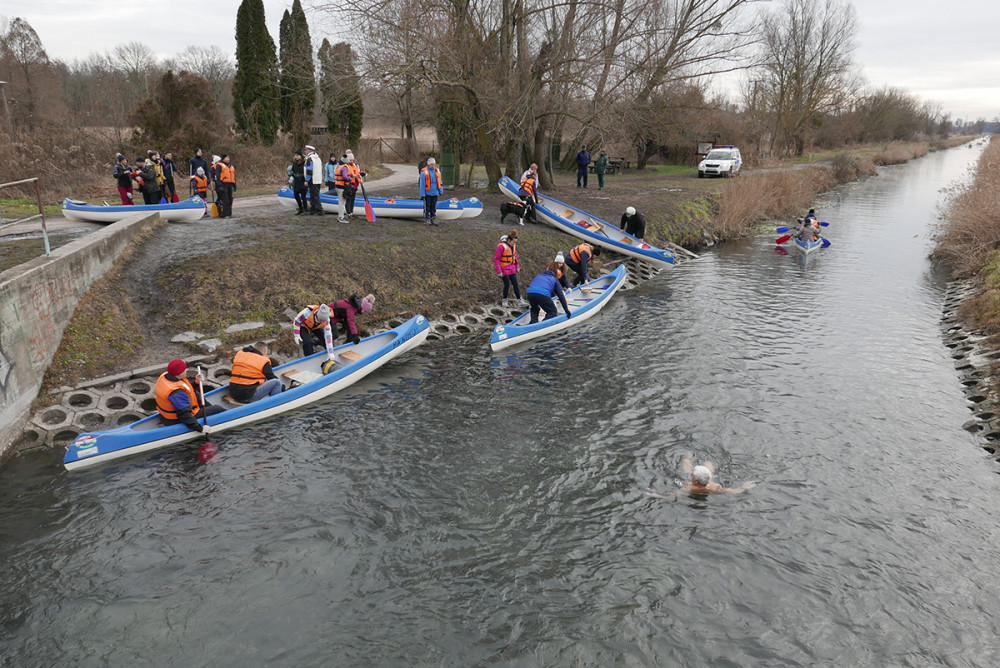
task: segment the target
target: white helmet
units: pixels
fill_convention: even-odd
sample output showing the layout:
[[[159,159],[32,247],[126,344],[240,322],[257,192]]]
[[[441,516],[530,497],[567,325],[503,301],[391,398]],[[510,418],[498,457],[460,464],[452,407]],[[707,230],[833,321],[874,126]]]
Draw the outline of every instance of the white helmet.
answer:
[[[634,207],[630,206],[626,208],[625,213],[630,216],[632,216],[636,214],[636,210]]]

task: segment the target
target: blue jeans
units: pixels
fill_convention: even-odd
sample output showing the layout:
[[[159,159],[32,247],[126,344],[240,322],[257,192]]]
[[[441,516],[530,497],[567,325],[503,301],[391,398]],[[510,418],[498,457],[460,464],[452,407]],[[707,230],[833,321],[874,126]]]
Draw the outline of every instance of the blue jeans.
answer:
[[[267,380],[256,388],[254,395],[250,401],[254,402],[269,396],[272,396],[280,393],[282,389],[281,381],[276,378]]]
[[[581,178],[583,187],[587,187],[588,179],[588,166],[578,166],[577,181],[578,188],[581,184]]]

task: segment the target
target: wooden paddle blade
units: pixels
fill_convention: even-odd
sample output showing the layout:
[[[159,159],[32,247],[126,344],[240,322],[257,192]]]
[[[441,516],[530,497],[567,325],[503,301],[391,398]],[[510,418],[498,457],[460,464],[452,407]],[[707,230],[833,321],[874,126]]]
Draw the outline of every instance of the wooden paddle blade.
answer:
[[[373,209],[370,203],[366,199],[365,204],[365,210],[366,220],[369,222],[376,222],[376,217],[374,213]]]
[[[822,247],[824,248],[828,247],[832,244],[831,243],[828,239],[824,238],[822,240]]]
[[[775,232],[779,234],[786,233],[790,231],[790,228],[786,226],[782,226],[777,228]]]
[[[791,237],[793,235],[787,234],[776,239],[776,244],[783,244],[788,241]]]

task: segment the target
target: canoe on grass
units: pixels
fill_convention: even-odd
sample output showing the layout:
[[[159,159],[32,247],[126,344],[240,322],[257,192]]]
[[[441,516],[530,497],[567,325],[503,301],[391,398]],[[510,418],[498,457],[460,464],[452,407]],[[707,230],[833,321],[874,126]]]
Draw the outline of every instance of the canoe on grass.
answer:
[[[566,297],[572,317],[567,318],[558,299],[554,299],[557,312],[557,316],[529,325],[530,312],[526,312],[510,323],[497,326],[493,332],[490,345],[492,350],[496,351],[560,331],[583,322],[600,311],[624,282],[627,276],[627,269],[622,264],[610,273],[566,292]],[[544,313],[540,313],[540,317],[544,317]]]
[[[82,201],[66,198],[63,203],[62,210],[63,216],[68,219],[104,223],[114,223],[128,216],[146,212],[159,212],[164,219],[171,222],[189,222],[199,220],[206,214],[207,208],[205,202],[199,197],[192,198],[174,203],[143,205],[92,205]]]
[[[401,199],[369,197],[368,200],[376,217],[412,219],[423,219],[423,201],[416,199]],[[446,200],[439,199],[436,211],[438,220],[451,220],[478,215],[482,210],[482,203],[474,198],[462,201],[454,198]],[[337,214],[338,199],[336,195],[323,192],[321,196],[324,212]],[[288,187],[278,190],[279,201],[286,206],[296,207],[293,191]],[[363,214],[364,200],[359,191],[355,201],[355,213]],[[468,202],[472,209],[471,215],[464,212],[464,206]]]
[[[536,207],[536,215],[539,221],[591,243],[619,253],[640,259],[660,268],[674,267],[675,259],[672,252],[652,246],[623,231],[617,227],[589,214],[543,194],[539,194],[539,203]],[[510,197],[519,200],[517,184],[509,177],[503,176],[498,183],[501,190]]]
[[[798,250],[807,255],[819,249],[823,246],[823,242],[822,238],[818,240],[812,241],[801,240],[796,237],[792,237],[792,245]]]
[[[225,406],[228,410],[207,418],[213,436],[220,432],[264,419],[307,405],[350,386],[401,354],[421,344],[429,333],[429,323],[421,314],[393,329],[361,340],[357,345],[347,344],[336,347],[336,366],[324,375],[322,367],[327,360],[326,350],[273,368],[276,376],[282,381],[284,392],[249,404],[237,404],[228,399],[228,385],[205,394],[206,402]],[[80,434],[67,449],[63,464],[70,470],[82,468],[192,440],[201,436],[200,432],[192,431],[182,424],[164,425],[158,413],[131,424],[105,431]]]

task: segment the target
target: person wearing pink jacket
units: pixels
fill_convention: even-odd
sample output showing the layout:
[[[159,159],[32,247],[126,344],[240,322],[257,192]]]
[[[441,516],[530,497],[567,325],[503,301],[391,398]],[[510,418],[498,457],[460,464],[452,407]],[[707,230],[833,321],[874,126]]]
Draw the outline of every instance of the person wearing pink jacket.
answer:
[[[517,300],[517,306],[526,306],[527,302],[522,298],[518,284],[517,275],[519,268],[516,246],[518,233],[516,229],[512,229],[509,233],[501,237],[494,256],[494,263],[497,274],[503,281],[503,291],[502,306],[506,307],[510,305],[508,295],[511,287],[513,287],[514,295]]]

